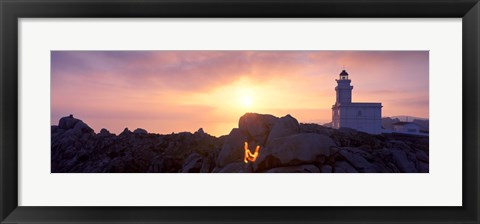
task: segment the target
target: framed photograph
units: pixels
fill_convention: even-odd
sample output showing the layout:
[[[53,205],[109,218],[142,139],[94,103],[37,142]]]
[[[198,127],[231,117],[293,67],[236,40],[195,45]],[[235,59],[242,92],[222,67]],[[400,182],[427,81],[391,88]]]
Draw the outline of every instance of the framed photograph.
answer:
[[[50,1],[1,1],[1,111],[0,116],[1,184],[0,223],[187,223],[203,222],[278,223],[362,223],[369,222],[402,223],[479,223],[478,97],[480,5],[477,0],[461,1],[268,1],[99,1],[76,0]]]
[[[429,173],[429,124],[428,51],[362,51],[200,50],[116,51],[51,51],[51,173],[360,173]],[[341,62],[349,64],[349,74],[346,68],[339,69]],[[368,102],[358,102],[353,99],[364,99]],[[376,99],[382,101],[373,103],[368,99]],[[360,88],[353,92],[353,84]],[[357,77],[349,75],[356,71]]]

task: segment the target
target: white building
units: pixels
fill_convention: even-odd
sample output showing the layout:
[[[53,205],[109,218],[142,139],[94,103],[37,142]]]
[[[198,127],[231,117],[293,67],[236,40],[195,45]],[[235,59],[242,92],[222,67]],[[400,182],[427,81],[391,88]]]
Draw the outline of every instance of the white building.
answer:
[[[417,124],[410,122],[397,122],[392,124],[395,132],[406,133],[413,134],[417,134],[420,132],[420,128]]]
[[[336,79],[337,85],[335,89],[336,93],[336,101],[332,108],[332,127],[338,129],[344,127],[351,128],[372,134],[380,134],[382,130],[381,127],[381,110],[382,106],[381,103],[352,103],[352,92],[353,86],[350,85],[351,81],[348,76],[349,75],[344,69],[340,74],[338,79]]]

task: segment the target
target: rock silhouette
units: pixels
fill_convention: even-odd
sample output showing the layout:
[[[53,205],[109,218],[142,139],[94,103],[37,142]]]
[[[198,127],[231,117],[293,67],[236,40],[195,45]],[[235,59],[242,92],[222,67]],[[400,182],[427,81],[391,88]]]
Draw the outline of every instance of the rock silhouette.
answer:
[[[183,132],[164,135],[150,133],[139,127],[132,132],[127,128],[118,135],[112,134],[106,128],[97,133],[85,123],[71,115],[60,119],[59,124],[51,126],[51,173],[135,173],[158,172],[175,173],[179,172],[198,173],[247,173],[254,172],[277,173],[294,173],[298,172],[319,173],[380,173],[403,172],[408,173],[429,172],[429,145],[428,136],[422,136],[399,134],[390,134],[372,135],[351,129],[335,129],[315,124],[302,124],[289,114],[280,118],[265,114],[248,113],[239,118],[239,128],[234,128],[227,136],[215,137],[210,135],[201,128],[194,133]],[[260,146],[259,156],[254,163],[244,163],[244,143]]]

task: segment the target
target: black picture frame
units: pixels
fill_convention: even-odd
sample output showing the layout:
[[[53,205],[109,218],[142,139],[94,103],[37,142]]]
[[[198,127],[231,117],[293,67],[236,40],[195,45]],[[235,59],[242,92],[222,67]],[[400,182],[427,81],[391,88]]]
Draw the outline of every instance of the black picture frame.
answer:
[[[479,169],[480,159],[478,151],[479,125],[478,115],[479,111],[480,7],[479,0],[297,0],[221,0],[145,0],[141,1],[129,0],[110,1],[106,0],[95,1],[89,0],[0,0],[1,31],[0,78],[0,215],[1,223],[479,223]],[[74,18],[76,17],[100,18],[143,17],[210,17],[217,18],[240,17],[276,18],[307,17],[392,18],[462,18],[463,72],[462,78],[463,176],[463,206],[459,207],[30,207],[18,206],[18,67],[18,18]]]

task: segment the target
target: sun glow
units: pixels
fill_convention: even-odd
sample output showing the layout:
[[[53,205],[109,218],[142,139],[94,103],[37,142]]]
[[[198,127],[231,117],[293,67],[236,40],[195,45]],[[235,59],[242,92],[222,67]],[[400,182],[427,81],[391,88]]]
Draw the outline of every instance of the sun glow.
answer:
[[[180,91],[172,92],[167,93],[158,97],[158,102],[163,103],[155,111],[161,111],[161,109],[167,107],[167,103],[173,105],[169,110],[171,111],[176,110],[176,114],[183,113],[183,111],[204,111],[190,116],[195,116],[200,122],[197,124],[185,124],[204,128],[209,134],[213,133],[218,136],[228,134],[232,128],[238,126],[238,119],[246,113],[251,112],[265,114],[271,114],[275,116],[283,116],[287,114],[295,115],[297,119],[306,120],[314,120],[319,114],[324,113],[318,111],[315,107],[320,107],[319,102],[326,102],[324,106],[328,108],[328,102],[333,100],[323,100],[322,96],[311,92],[303,91],[314,81],[310,80],[297,80],[295,86],[298,90],[292,90],[292,81],[286,75],[276,79],[266,79],[255,82],[246,77],[212,88],[205,89],[204,91],[186,94]],[[207,131],[203,122],[208,120],[215,120],[216,126],[211,125]],[[171,103],[169,96],[177,96]],[[191,128],[194,131],[199,129]],[[327,108],[326,113],[330,113]],[[313,98],[305,96],[314,96]]]
[[[241,100],[242,101],[242,105],[245,107],[251,107],[253,102],[252,99],[253,98],[249,95],[244,95]]]

